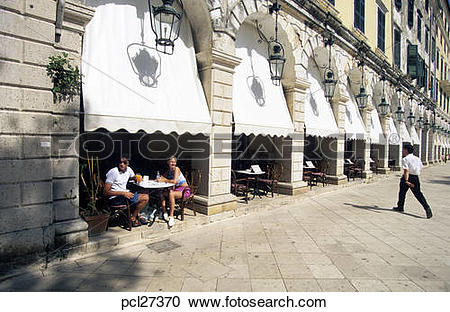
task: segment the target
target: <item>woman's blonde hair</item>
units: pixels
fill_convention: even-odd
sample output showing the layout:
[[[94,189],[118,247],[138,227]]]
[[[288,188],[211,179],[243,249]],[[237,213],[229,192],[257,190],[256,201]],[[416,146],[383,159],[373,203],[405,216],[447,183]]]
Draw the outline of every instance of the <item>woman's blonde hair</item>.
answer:
[[[168,158],[167,161],[168,162],[172,160],[173,158],[177,163],[177,157],[176,156],[172,156]]]

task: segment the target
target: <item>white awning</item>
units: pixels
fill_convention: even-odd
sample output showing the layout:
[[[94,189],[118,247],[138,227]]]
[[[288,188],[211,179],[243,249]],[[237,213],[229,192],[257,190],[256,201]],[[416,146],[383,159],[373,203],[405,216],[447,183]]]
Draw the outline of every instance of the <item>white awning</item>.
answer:
[[[235,134],[258,135],[285,136],[292,134],[294,132],[294,128],[281,85],[277,86],[272,83],[267,57],[267,43],[261,42],[254,25],[243,23],[240,28],[236,40],[236,55],[242,59],[241,63],[235,68],[235,72],[233,76],[233,114],[235,126]]]
[[[179,134],[187,132],[209,134],[211,129],[211,119],[205,96],[198,75],[191,31],[188,20],[184,17],[179,38],[176,42],[173,56],[155,51],[155,37],[151,29],[147,2],[138,0],[130,0],[125,3],[115,4],[108,0],[96,0],[91,3],[97,6],[94,16],[88,25],[84,36],[82,62],[83,86],[83,98],[85,114],[84,122],[86,132],[102,128],[112,131],[123,129],[132,132],[143,130],[149,133],[160,131],[164,133],[175,132]]]
[[[365,139],[366,134],[365,127],[360,114],[355,97],[350,89],[349,83],[347,84],[345,90],[349,99],[346,106],[345,119],[345,125],[346,139]]]
[[[389,144],[394,145],[400,145],[401,141],[400,137],[398,133],[393,119],[391,118],[389,118],[389,136],[388,141],[389,139]]]
[[[379,117],[379,116],[376,109],[371,110],[371,128],[370,135],[371,143],[376,144],[385,144],[386,140],[384,135]]]
[[[412,140],[410,135],[408,131],[405,123],[401,121],[399,129],[400,135],[401,138],[403,143],[412,143]]]
[[[415,145],[420,145],[420,139],[415,128],[416,127],[412,127],[410,128],[412,144]]]
[[[312,65],[308,67],[307,77],[310,85],[306,93],[305,104],[305,120],[306,134],[308,135],[326,137],[338,137],[339,132],[331,106],[325,96],[325,94],[320,82],[321,78],[320,72],[316,66]]]

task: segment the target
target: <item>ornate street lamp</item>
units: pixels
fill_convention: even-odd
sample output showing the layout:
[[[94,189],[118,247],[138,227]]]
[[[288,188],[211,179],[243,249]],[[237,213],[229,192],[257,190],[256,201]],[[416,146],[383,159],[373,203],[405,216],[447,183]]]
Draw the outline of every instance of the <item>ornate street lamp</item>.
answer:
[[[394,113],[397,121],[399,122],[403,122],[404,120],[404,115],[405,113],[402,108],[400,103],[399,102],[397,109]]]
[[[325,96],[329,102],[333,97],[335,92],[335,90],[337,83],[337,79],[335,78],[335,74],[332,69],[331,62],[331,48],[334,42],[334,40],[332,32],[327,29],[327,21],[325,21],[325,28],[324,41],[325,47],[328,46],[329,48],[328,61],[328,65],[324,72],[324,78],[323,82]]]
[[[364,84],[364,62],[362,59],[360,63],[361,69],[361,79],[360,92],[355,98],[357,102],[358,108],[362,110],[363,109],[367,106],[368,96],[368,95],[366,92]]]
[[[174,0],[148,0],[150,12],[151,27],[156,37],[156,49],[161,52],[167,54],[173,54],[174,50],[174,43],[176,39],[178,39],[184,12],[183,1],[178,0],[182,9],[179,10],[175,9],[173,5]]]
[[[409,125],[412,127],[414,126],[415,122],[415,117],[412,110],[412,106],[413,96],[411,95],[409,99],[410,99],[410,111],[408,117],[407,117]]]
[[[397,109],[394,113],[397,121],[399,122],[403,122],[404,120],[404,116],[405,112],[403,110],[401,106],[401,99],[400,101],[401,95],[401,90],[399,86],[397,89],[398,106]]]
[[[386,78],[384,76],[380,79],[383,81],[383,91],[381,101],[379,105],[378,106],[380,115],[382,116],[386,116],[389,112],[389,105],[386,100],[385,95],[385,82]]]
[[[431,125],[428,119],[429,118],[426,118],[424,123],[423,126],[425,131],[428,131],[430,129]]]
[[[275,38],[268,41],[268,59],[272,81],[274,85],[280,85],[284,69],[284,66],[286,61],[284,49],[283,45],[278,41],[278,14],[281,7],[277,0],[276,2],[269,6],[269,13],[271,14],[275,12]]]
[[[424,125],[423,114],[424,114],[423,110],[424,106],[424,103],[423,102],[419,102],[419,110],[420,116],[418,120],[417,121],[417,125],[418,129],[423,129]]]
[[[423,129],[424,127],[424,123],[423,118],[424,117],[420,116],[417,122],[417,125],[418,129]]]

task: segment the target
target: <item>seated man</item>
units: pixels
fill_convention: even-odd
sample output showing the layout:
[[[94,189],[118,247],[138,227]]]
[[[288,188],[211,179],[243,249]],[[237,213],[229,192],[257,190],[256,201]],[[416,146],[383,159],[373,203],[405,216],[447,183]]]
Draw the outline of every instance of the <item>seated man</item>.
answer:
[[[119,166],[110,169],[106,175],[106,178],[104,190],[104,195],[109,197],[109,201],[110,205],[126,205],[128,200],[130,206],[135,206],[131,216],[132,226],[134,227],[147,224],[147,220],[138,213],[145,207],[149,200],[148,194],[138,194],[137,192],[133,193],[129,191],[126,187],[129,180],[138,180],[132,169],[128,166],[129,162],[127,156],[121,156]]]

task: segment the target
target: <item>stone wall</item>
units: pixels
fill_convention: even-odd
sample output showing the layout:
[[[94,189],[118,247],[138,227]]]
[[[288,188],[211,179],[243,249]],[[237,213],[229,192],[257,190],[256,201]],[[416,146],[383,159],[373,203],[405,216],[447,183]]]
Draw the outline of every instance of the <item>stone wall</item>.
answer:
[[[0,3],[0,83],[0,169],[1,173],[0,184],[0,257],[3,263],[18,255],[41,252],[55,248],[64,243],[77,243],[88,240],[84,222],[79,220],[78,211],[78,161],[71,146],[74,138],[79,132],[79,121],[80,101],[78,97],[70,102],[53,102],[52,83],[45,73],[49,56],[65,51],[71,56],[75,65],[80,65],[81,47],[83,29],[93,12],[72,2],[66,1],[62,34],[60,42],[55,43],[55,24],[57,0],[5,0]],[[76,241],[72,242],[67,236],[71,231],[78,232]]]

